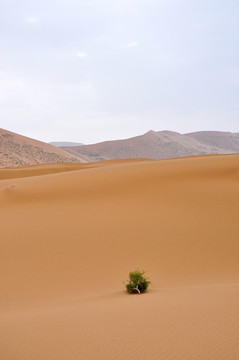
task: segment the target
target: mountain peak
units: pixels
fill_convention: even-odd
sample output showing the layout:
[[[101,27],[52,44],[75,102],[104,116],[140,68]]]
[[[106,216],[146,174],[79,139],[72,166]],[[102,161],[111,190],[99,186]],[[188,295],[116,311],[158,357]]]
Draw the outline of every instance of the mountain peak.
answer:
[[[150,130],[142,135],[122,140],[118,140],[89,145],[67,147],[63,147],[63,149],[77,156],[81,156],[86,161],[91,162],[114,159],[142,158],[159,159],[172,158],[186,156],[205,154],[238,153],[239,151],[239,134],[234,134],[232,138],[232,133],[222,133],[221,137],[218,136],[218,131],[214,137],[212,132],[210,136],[201,132],[189,134],[181,134],[177,132],[167,130],[159,131]]]

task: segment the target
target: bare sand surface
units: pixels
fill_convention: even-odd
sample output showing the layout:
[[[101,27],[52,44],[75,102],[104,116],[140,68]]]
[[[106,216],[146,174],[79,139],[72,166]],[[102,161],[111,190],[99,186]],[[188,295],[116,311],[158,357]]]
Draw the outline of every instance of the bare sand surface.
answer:
[[[238,360],[239,353],[239,155],[216,156],[193,157],[158,161],[112,161],[93,164],[59,164],[0,170],[0,221],[1,227],[0,248],[0,309],[0,360],[72,360],[87,359],[210,360]],[[144,269],[153,284],[148,292],[140,295],[129,295],[125,292],[123,281],[127,279],[128,273],[137,268]]]

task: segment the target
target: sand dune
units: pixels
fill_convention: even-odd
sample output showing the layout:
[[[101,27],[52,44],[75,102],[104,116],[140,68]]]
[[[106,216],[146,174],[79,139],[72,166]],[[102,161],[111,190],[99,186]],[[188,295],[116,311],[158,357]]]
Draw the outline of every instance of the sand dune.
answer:
[[[55,162],[60,163],[69,162],[74,163],[85,162],[85,161],[54,146],[40,141],[17,134],[0,128],[0,168],[24,166],[35,164],[53,163]]]
[[[1,307],[0,330],[0,358],[5,360],[52,359],[62,360],[95,359],[206,360],[237,360],[239,352],[239,244],[238,240],[239,190],[239,155],[221,155],[154,161],[112,161],[93,164],[58,164],[12,170],[6,169],[0,170],[1,241],[0,303]],[[145,270],[153,285],[145,295],[129,295],[125,292],[123,281],[127,280],[128,272],[138,267]]]

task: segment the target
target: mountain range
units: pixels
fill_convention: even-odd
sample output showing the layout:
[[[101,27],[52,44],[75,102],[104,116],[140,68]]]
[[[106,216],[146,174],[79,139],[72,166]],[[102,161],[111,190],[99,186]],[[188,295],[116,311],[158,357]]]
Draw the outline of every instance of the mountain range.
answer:
[[[142,135],[122,140],[107,141],[90,145],[80,145],[74,146],[74,143],[70,143],[70,146],[58,146],[68,144],[68,142],[53,143],[49,144],[36,140],[2,129],[0,129],[0,167],[16,167],[36,164],[69,162],[74,163],[84,163],[101,161],[106,160],[137,158],[160,159],[172,158],[195,155],[239,153],[239,133],[211,131],[204,131],[182,134],[171,131],[162,131],[156,132],[152,130]]]
[[[239,153],[239,133],[208,131],[203,131],[185,134],[169,131],[162,131],[156,132],[151,130],[143,135],[123,140],[108,141],[90,145],[67,147],[62,147],[63,150],[80,157],[87,162],[91,162],[114,159],[137,158],[162,159],[186,156],[208,154],[216,154]]]

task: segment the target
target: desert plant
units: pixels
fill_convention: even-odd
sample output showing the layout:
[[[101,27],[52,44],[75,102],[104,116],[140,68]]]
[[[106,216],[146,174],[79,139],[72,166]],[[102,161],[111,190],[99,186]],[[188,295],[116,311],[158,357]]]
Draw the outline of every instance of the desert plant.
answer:
[[[130,272],[129,275],[129,280],[126,286],[127,291],[131,294],[139,294],[146,291],[150,283],[150,281],[146,278],[144,276],[144,271],[136,270],[137,271]]]

